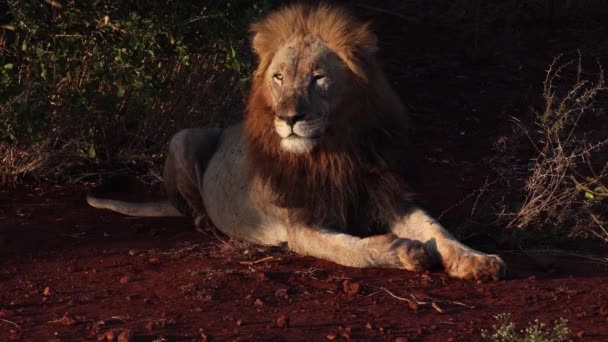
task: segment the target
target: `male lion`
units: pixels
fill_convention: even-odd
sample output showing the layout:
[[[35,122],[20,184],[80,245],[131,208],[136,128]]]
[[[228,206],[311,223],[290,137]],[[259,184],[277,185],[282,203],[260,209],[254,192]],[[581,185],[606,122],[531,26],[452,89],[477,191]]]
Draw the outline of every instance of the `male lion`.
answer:
[[[136,216],[193,215],[198,226],[205,212],[217,228],[229,236],[265,245],[287,244],[294,251],[354,267],[389,267],[420,272],[440,262],[450,276],[469,279],[499,279],[505,275],[506,266],[499,256],[480,253],[460,243],[435,220],[413,204],[413,193],[407,182],[408,148],[406,137],[409,126],[403,105],[389,85],[374,56],[377,49],[376,39],[368,24],[359,22],[344,9],[326,5],[310,5],[296,4],[276,11],[251,26],[253,48],[259,59],[243,123],[224,129],[189,129],[178,132],[171,140],[164,171],[164,182],[168,196],[167,202],[137,204],[99,198],[90,193],[87,198],[90,205]]]

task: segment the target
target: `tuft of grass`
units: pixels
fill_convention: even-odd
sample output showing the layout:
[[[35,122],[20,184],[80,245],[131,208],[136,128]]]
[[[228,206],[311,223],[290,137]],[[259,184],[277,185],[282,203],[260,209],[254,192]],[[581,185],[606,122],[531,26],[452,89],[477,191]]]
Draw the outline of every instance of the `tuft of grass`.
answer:
[[[524,329],[518,330],[515,324],[511,320],[511,315],[507,313],[503,313],[493,316],[498,321],[498,325],[492,325],[492,333],[484,329],[481,330],[482,337],[493,341],[506,342],[557,342],[570,341],[569,337],[570,331],[567,325],[568,321],[563,317],[555,321],[552,326],[547,326],[537,319],[529,323],[528,327]]]

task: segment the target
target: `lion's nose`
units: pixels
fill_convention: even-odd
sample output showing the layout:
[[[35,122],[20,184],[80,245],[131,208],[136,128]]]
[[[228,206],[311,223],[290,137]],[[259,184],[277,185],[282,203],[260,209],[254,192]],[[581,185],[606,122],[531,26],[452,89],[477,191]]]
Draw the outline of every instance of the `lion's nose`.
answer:
[[[305,116],[304,114],[300,113],[297,113],[293,114],[286,114],[278,115],[277,118],[285,122],[289,125],[292,126],[299,121],[303,120]]]

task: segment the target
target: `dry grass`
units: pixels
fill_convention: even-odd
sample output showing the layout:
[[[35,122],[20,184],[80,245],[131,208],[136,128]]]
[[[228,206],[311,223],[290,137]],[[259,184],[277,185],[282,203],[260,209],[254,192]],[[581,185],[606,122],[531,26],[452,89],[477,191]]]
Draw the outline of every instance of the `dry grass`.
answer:
[[[538,116],[537,131],[530,133],[519,123],[537,152],[537,156],[532,162],[531,173],[525,183],[523,203],[516,211],[503,210],[500,217],[508,219],[508,227],[526,229],[536,226],[550,226],[560,232],[565,232],[569,235],[592,235],[608,243],[608,232],[605,228],[608,210],[608,142],[608,127],[600,121],[605,119],[606,113],[600,103],[607,90],[604,78],[604,70],[599,66],[598,76],[593,81],[585,78],[580,55],[578,59],[561,64],[560,57],[555,58],[548,71],[544,86],[545,111]],[[573,68],[575,79],[569,87],[562,75]]]

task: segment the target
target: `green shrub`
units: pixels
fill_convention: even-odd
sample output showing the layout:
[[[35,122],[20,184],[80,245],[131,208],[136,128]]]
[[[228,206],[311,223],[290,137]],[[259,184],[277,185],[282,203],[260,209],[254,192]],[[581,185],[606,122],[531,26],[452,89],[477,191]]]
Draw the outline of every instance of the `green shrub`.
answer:
[[[545,324],[538,321],[531,322],[527,328],[522,330],[517,330],[516,326],[511,320],[510,314],[503,313],[494,316],[500,325],[499,326],[493,325],[493,332],[491,333],[484,329],[481,332],[482,337],[493,341],[508,342],[556,342],[569,341],[568,335],[571,332],[567,326],[567,319],[561,318],[553,323],[553,327],[546,327]]]
[[[205,68],[216,74],[229,75],[224,79],[232,89],[242,90],[247,83],[252,64],[248,44],[247,26],[269,6],[269,2],[263,0],[247,1],[243,0],[184,2],[175,0],[163,1],[60,1],[7,0],[7,21],[0,27],[0,96],[3,100],[0,107],[0,143],[5,152],[8,146],[27,145],[50,140],[54,146],[76,145],[79,151],[91,157],[99,157],[95,147],[103,143],[105,130],[121,131],[119,141],[134,141],[145,122],[167,114],[168,109],[176,106],[178,97],[173,95],[182,88],[183,79]],[[122,146],[111,146],[117,152]],[[204,68],[198,63],[206,63]]]

